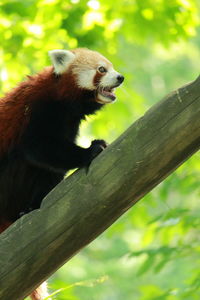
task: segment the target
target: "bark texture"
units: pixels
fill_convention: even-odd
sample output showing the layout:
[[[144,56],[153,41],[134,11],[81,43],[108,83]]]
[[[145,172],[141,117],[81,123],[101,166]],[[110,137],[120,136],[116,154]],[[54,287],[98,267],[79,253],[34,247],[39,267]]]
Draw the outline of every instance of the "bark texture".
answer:
[[[87,244],[94,239],[108,227],[121,215],[177,168],[181,164],[200,148],[200,78],[194,81],[177,90],[155,105],[142,117],[138,120],[100,155],[93,161],[88,172],[84,169],[78,171],[59,184],[44,200],[41,208],[21,218],[0,236],[0,300],[13,300],[22,299]]]

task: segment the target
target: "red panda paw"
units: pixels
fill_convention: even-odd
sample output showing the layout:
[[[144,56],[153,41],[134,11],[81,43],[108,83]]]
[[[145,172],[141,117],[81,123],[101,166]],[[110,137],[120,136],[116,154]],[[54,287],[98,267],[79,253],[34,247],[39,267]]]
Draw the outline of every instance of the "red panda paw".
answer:
[[[108,143],[104,140],[96,139],[92,141],[91,146],[93,145],[97,145],[97,144],[101,146],[101,148],[102,146],[104,150],[108,145]]]
[[[93,140],[90,147],[92,155],[92,159],[94,158],[105,149],[108,145],[104,140]]]

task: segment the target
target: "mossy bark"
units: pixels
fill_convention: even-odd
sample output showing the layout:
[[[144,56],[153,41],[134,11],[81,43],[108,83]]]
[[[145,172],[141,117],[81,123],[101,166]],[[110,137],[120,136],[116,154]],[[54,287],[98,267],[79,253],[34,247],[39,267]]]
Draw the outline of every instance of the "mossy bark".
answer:
[[[194,153],[200,146],[200,77],[197,80],[177,90],[155,105],[142,117],[138,120],[100,155],[92,163],[88,172],[84,169],[78,171],[59,184],[44,200],[41,209],[34,211],[20,219],[1,235],[0,240],[0,300],[13,300],[22,299],[81,249],[111,225],[115,220],[165,178]]]

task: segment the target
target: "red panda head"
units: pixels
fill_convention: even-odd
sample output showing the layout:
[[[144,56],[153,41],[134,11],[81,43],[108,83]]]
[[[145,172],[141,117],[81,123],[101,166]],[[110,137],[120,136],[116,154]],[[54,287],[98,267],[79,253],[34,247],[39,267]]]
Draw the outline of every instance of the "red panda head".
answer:
[[[93,92],[94,98],[93,100],[99,103],[104,104],[113,102],[116,98],[114,93],[114,89],[120,85],[124,81],[124,77],[114,70],[112,63],[99,53],[88,49],[82,48],[78,48],[70,51],[66,50],[54,50],[49,52],[50,57],[52,61],[54,69],[54,73],[59,76],[66,78],[66,86],[69,82],[68,77],[72,76],[74,80],[75,88],[81,90]]]

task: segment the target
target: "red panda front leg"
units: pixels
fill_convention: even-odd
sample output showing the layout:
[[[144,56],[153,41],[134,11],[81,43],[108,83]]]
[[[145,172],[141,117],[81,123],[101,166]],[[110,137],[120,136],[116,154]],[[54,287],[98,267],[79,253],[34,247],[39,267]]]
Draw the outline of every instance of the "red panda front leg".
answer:
[[[29,163],[38,167],[64,174],[67,171],[71,169],[83,167],[87,167],[96,156],[106,148],[107,143],[103,140],[94,140],[91,144],[89,148],[83,148],[69,141],[62,141],[52,140],[47,137],[41,136],[43,137],[38,137],[34,144],[32,141],[24,144],[22,150],[24,157]]]

